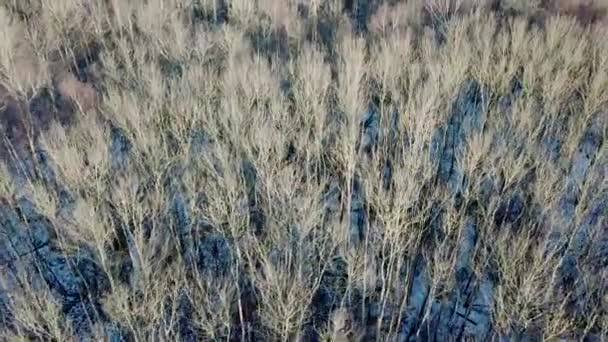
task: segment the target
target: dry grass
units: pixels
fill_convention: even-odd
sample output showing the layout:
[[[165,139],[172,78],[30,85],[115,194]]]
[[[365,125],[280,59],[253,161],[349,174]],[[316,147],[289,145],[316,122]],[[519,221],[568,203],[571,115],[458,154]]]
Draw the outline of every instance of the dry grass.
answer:
[[[608,223],[605,207],[588,234],[593,237],[575,261],[579,277],[566,287],[561,271],[569,254],[547,250],[554,232],[571,247],[596,206],[607,205],[608,48],[605,1],[501,1],[445,0],[381,1],[375,6],[347,10],[342,1],[155,0],[151,1],[7,0],[0,7],[0,138],[0,197],[11,203],[22,197],[31,198],[53,225],[60,248],[69,256],[88,249],[108,276],[111,290],[101,298],[106,321],[117,322],[134,341],[199,338],[205,340],[402,340],[412,307],[421,318],[436,315],[434,303],[445,303],[458,294],[463,268],[478,289],[490,283],[492,298],[487,307],[492,330],[479,333],[467,323],[450,339],[496,339],[501,336],[578,340],[587,336],[608,337],[608,272],[604,242]],[[15,319],[10,329],[0,330],[0,339],[73,339],[76,330],[64,320],[60,302],[42,285],[8,291]],[[23,179],[14,175],[38,147],[49,153],[58,181],[54,185],[31,173]],[[473,82],[478,86],[481,123],[454,123],[461,106],[463,89]],[[454,162],[446,172],[434,151],[438,143],[453,144]],[[572,217],[560,206],[569,193],[577,198]],[[48,98],[51,111],[34,112],[31,101]],[[515,219],[507,219],[515,196],[524,202]],[[596,149],[583,146],[591,130],[599,142]],[[73,204],[66,210],[59,188],[71,193]],[[0,264],[0,293],[9,273]],[[470,226],[474,231],[473,246],[466,248]],[[463,127],[460,133],[449,133],[455,124]],[[424,338],[418,320],[414,334]],[[100,330],[94,338],[103,339],[107,331]],[[429,299],[416,304],[421,292]],[[568,190],[572,178],[577,190]]]

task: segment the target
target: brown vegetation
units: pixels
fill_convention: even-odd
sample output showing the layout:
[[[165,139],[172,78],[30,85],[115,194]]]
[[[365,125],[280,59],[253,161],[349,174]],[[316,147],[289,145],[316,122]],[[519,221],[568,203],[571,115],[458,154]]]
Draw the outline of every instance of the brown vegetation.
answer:
[[[256,0],[7,0],[0,3],[0,255],[0,340],[233,340],[368,341],[541,339],[598,340],[608,337],[608,35],[607,1],[484,0]]]

